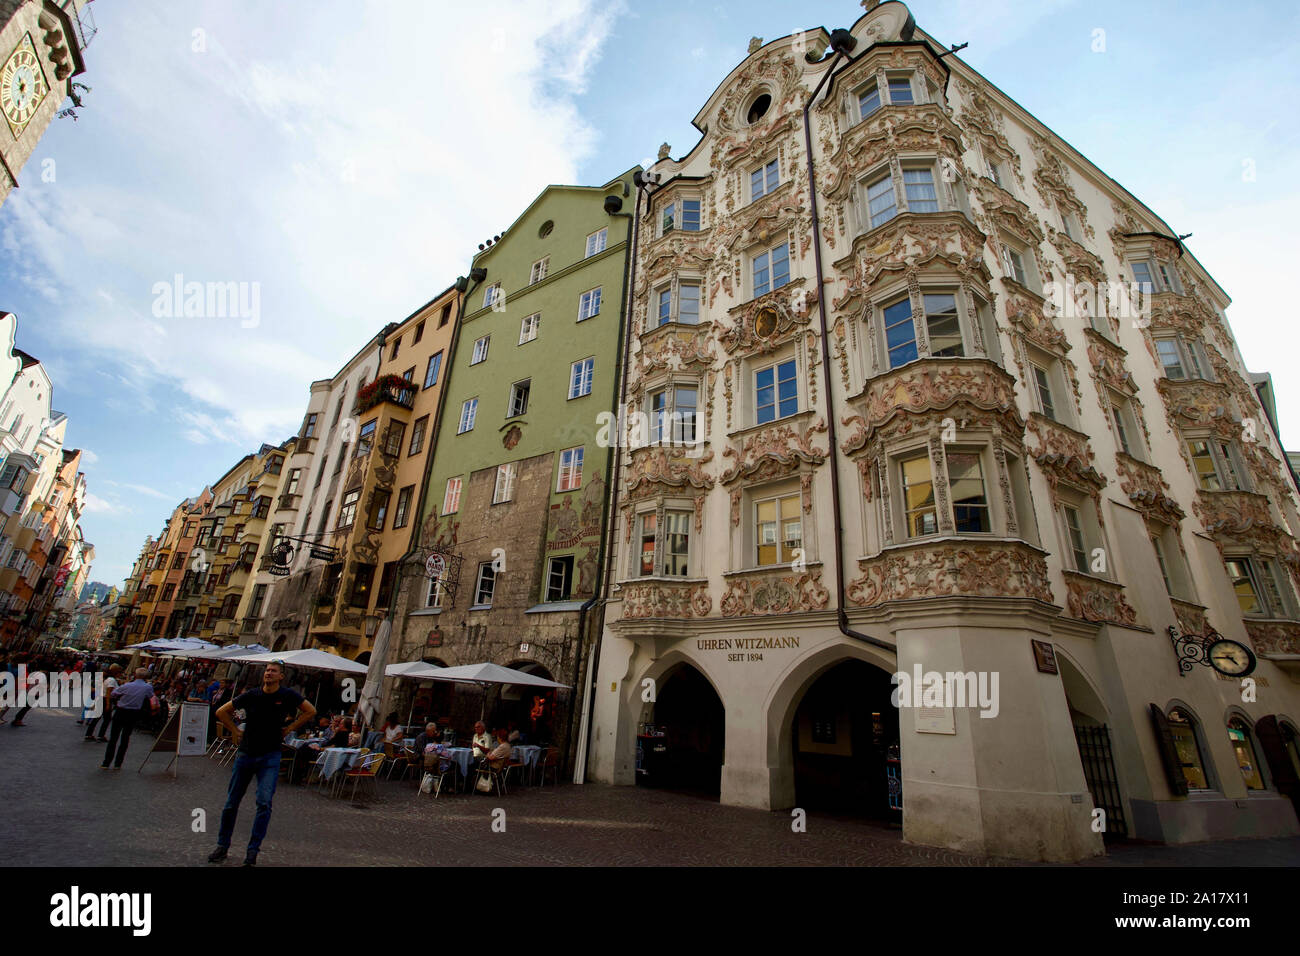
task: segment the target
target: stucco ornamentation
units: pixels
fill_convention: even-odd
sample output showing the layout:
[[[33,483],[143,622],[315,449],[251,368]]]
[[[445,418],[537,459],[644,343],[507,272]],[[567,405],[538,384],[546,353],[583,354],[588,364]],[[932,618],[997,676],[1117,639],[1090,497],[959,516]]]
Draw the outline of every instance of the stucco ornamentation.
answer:
[[[821,583],[821,571],[798,574],[773,574],[769,572],[752,572],[729,581],[728,588],[719,605],[722,615],[726,617],[778,614],[825,609],[829,602],[830,593]]]
[[[1067,589],[1067,610],[1071,617],[1098,623],[1112,623],[1125,626],[1135,626],[1137,621],[1135,609],[1127,602],[1121,586],[1112,582],[1065,570],[1064,577]]]
[[[797,431],[795,426],[785,424],[768,427],[746,438],[739,451],[729,446],[723,449],[723,458],[736,459],[720,478],[721,483],[729,484],[739,479],[757,477],[760,472],[766,477],[795,472],[801,464],[818,465],[826,459],[827,453],[813,444],[814,434],[827,431],[825,419],[819,419],[801,431]]]
[[[871,606],[891,601],[936,597],[963,596],[1030,598],[1052,603],[1052,595],[1045,561],[1038,551],[1018,542],[997,542],[975,545],[958,542],[927,542],[902,548],[892,549],[877,556],[860,560],[861,575],[850,583],[846,590],[848,603],[857,606]]]

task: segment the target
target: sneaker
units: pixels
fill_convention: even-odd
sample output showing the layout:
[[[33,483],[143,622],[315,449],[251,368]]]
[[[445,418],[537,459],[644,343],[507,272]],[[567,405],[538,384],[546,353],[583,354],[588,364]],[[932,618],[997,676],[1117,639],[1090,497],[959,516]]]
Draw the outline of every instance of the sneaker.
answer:
[[[243,864],[245,866],[255,866],[257,859],[257,851],[247,851]]]
[[[100,768],[106,770],[111,769],[109,764],[107,763],[101,763]]]
[[[218,863],[223,861],[227,858],[228,848],[223,846],[217,846],[208,857],[208,862],[213,863]]]

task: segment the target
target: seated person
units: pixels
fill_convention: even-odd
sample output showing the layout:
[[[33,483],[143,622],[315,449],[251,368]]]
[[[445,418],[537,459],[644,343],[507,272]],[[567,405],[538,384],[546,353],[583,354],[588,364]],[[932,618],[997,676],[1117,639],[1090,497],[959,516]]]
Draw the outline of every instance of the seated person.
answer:
[[[420,734],[416,736],[414,743],[414,750],[417,755],[421,755],[425,753],[429,744],[441,742],[441,736],[436,721],[431,721],[426,724],[424,729]]]
[[[354,730],[353,722],[351,718],[344,718],[343,723],[343,729],[347,735],[347,747],[356,748],[361,746],[362,735],[359,730]]]
[[[397,747],[402,741],[404,737],[403,728],[398,722],[398,714],[394,712],[388,715],[384,724],[381,729],[383,750],[391,759]]]
[[[328,725],[320,729],[322,734],[295,750],[288,778],[291,783],[301,778],[304,769],[315,763],[322,750],[331,747],[340,747],[347,746],[347,733],[341,728],[331,731]]]
[[[485,753],[493,748],[492,738],[487,732],[486,725],[481,720],[474,723],[474,734],[472,740],[473,755],[476,759],[482,757]]]
[[[505,729],[497,729],[496,734],[497,745],[485,754],[485,765],[495,770],[500,770],[505,767],[510,758],[512,750],[507,738],[508,734]]]
[[[513,721],[507,723],[507,740],[512,746],[519,746],[524,744],[524,739],[522,734]]]

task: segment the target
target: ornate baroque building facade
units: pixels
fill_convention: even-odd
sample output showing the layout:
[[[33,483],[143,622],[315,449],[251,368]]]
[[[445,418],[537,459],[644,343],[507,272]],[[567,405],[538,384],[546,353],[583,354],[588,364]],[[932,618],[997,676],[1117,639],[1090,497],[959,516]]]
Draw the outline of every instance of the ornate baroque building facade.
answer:
[[[724,803],[773,809],[843,804],[900,821],[908,841],[1039,859],[1077,859],[1103,852],[1103,835],[1171,841],[1295,833],[1300,643],[1296,489],[1223,314],[1230,299],[1156,214],[921,29],[901,2],[869,6],[851,30],[815,30],[752,47],[694,118],[701,141],[679,160],[664,149],[639,186],[626,400],[643,431],[620,451],[609,594],[597,677],[590,686],[591,776],[618,784],[659,775],[717,791]],[[917,670],[988,680],[991,706],[893,707],[890,674]],[[1248,683],[1196,660],[1221,635],[1258,658]]]

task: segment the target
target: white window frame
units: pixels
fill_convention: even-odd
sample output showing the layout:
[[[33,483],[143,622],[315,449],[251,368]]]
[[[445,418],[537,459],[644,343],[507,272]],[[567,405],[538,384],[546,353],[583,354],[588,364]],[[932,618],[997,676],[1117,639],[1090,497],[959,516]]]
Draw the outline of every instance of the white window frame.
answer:
[[[548,271],[549,263],[549,256],[546,256],[533,263],[530,269],[529,286],[535,284],[545,279]]]
[[[483,308],[488,308],[492,307],[502,294],[502,287],[500,281],[488,286],[485,291],[483,303]]]
[[[478,338],[474,344],[470,364],[471,366],[479,364],[487,359],[489,354],[490,340],[490,334]]]
[[[794,277],[791,245],[788,238],[754,252],[749,258],[748,276],[752,292],[751,298],[757,298],[783,287],[791,282]],[[773,264],[773,254],[784,246],[786,252],[786,275],[784,281],[777,284]],[[758,289],[758,261],[766,258],[765,270],[767,274],[766,287],[761,293]]]
[[[581,322],[600,314],[603,295],[603,286],[598,286],[582,293],[579,298],[577,321]]]
[[[1196,380],[1213,381],[1207,356],[1199,342],[1185,338],[1180,333],[1158,335],[1154,337],[1158,363],[1163,377],[1176,381],[1187,381]],[[1170,366],[1166,364],[1160,349],[1161,343],[1173,343],[1179,362],[1178,368],[1182,374],[1178,378],[1169,374]]]
[[[591,234],[586,237],[585,253],[584,258],[590,258],[602,252],[607,248],[608,238],[608,227],[604,227]]]
[[[702,231],[702,219],[703,203],[701,197],[690,195],[677,197],[662,206],[658,218],[657,235],[662,236],[673,231],[692,232]],[[696,211],[696,224],[694,229],[686,228],[684,204],[693,203],[698,207]],[[673,225],[668,226],[667,222],[671,217]]]
[[[572,596],[576,563],[575,555],[562,555],[548,558],[546,577],[543,596],[544,602],[551,603],[570,600]],[[553,596],[552,585],[555,576],[557,565],[561,570],[561,587],[559,596]]]
[[[576,446],[560,451],[557,472],[556,493],[578,490],[582,485],[582,472],[585,456],[584,452],[585,446]]]
[[[467,433],[473,430],[475,424],[478,401],[477,396],[466,400],[462,406],[462,410],[458,426],[457,435]]]
[[[531,379],[525,379],[511,384],[509,393],[506,418],[508,419],[525,415],[527,412],[531,389]],[[522,406],[516,411],[520,390],[520,386],[524,386]]]
[[[664,424],[668,425],[668,436],[667,443],[673,446],[682,445],[696,445],[700,439],[700,427],[699,406],[700,388],[697,380],[669,382],[646,391],[646,413],[649,424],[649,438],[652,445],[664,444]],[[689,427],[690,437],[687,437],[687,420],[682,418],[678,410],[678,389],[690,389],[695,392],[696,404],[692,406]],[[665,395],[662,421],[654,405],[655,396]]]
[[[494,487],[492,503],[497,504],[512,501],[517,471],[517,461],[498,464]]]
[[[521,321],[520,335],[518,344],[522,345],[535,340],[538,336],[540,324],[541,312],[536,312],[524,317]]]
[[[571,364],[571,371],[568,395],[570,400],[588,396],[591,394],[594,382],[594,356],[590,356]]]
[[[458,512],[463,485],[463,478],[459,476],[454,476],[447,479],[444,492],[444,498],[441,515],[453,514]]]
[[[770,194],[780,187],[782,183],[778,158],[771,158],[749,169],[749,181],[750,201],[752,202]],[[758,173],[760,184],[756,192],[754,177]],[[774,175],[775,182],[768,184]]]
[[[475,584],[474,607],[490,607],[493,603],[495,588],[496,573],[493,563],[489,561],[479,563]],[[483,600],[485,593],[487,599]]]
[[[782,501],[793,500],[796,504],[795,512],[800,528],[799,544],[792,549],[807,552],[801,493],[796,489],[779,493],[753,497],[750,502],[752,518],[753,544],[753,567],[778,567],[789,564],[794,559],[792,554],[784,554],[785,544],[783,536]],[[759,509],[763,504],[776,502],[776,534],[774,544],[776,551],[777,561],[767,564],[761,564],[758,550],[763,546],[759,530],[760,526]]]

